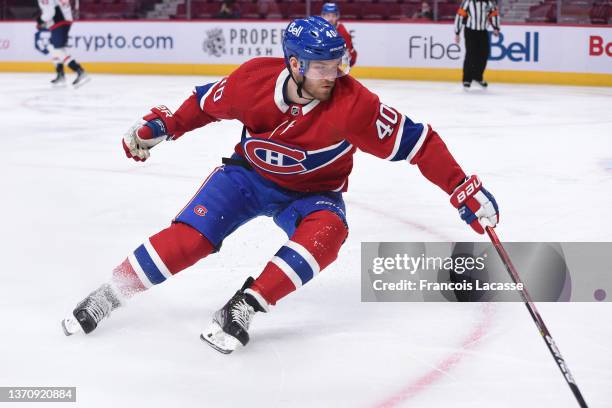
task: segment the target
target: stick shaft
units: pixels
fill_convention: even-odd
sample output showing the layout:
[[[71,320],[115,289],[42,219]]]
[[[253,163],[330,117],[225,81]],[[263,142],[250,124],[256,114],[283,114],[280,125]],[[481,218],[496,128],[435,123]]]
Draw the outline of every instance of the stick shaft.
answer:
[[[522,284],[523,289],[520,291],[522,299],[554,359],[575,397],[581,408],[588,408],[588,407],[568,367],[550,333],[531,298],[517,271],[511,261],[509,256],[498,237],[493,228],[485,227],[486,231],[511,277],[515,284]]]

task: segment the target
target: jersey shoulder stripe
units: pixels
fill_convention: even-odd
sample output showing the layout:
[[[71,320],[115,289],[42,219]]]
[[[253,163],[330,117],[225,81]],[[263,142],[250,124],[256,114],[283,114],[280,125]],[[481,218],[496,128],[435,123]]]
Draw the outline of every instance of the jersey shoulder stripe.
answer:
[[[213,88],[218,82],[219,81],[200,86],[196,86],[195,91],[196,97],[199,105],[202,110],[204,110],[204,103],[209,94],[211,93]]]
[[[421,123],[416,123],[404,115],[403,116],[402,121],[403,125],[400,132],[397,136],[399,140],[399,145],[397,148],[397,152],[389,159],[392,161],[399,161],[408,159],[416,154],[415,150],[418,150],[418,145],[422,142],[426,135],[427,126]],[[396,139],[396,145],[398,142]]]

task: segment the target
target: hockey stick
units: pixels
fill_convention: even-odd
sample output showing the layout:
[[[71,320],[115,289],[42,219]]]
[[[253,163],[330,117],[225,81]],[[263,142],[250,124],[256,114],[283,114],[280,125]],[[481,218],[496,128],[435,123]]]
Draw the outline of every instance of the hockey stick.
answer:
[[[496,249],[501,259],[515,284],[522,284],[521,296],[532,318],[539,330],[544,340],[556,363],[560,369],[565,379],[581,408],[588,408],[588,407],[578,387],[550,333],[536,308],[519,275],[506,252],[493,228],[488,226],[484,228]]]

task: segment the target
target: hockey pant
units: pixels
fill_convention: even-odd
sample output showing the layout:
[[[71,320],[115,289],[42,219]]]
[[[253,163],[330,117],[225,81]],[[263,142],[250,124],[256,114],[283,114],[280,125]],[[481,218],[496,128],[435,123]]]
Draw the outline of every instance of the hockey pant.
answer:
[[[348,233],[340,194],[327,196],[281,192],[260,186],[254,191],[244,191],[245,186],[252,189],[253,183],[262,182],[257,175],[243,169],[222,167],[215,170],[171,226],[152,236],[129,255],[113,272],[113,283],[126,298],[162,282],[220,249],[222,239],[247,220],[259,215],[273,216],[276,223],[287,232],[289,239],[269,261],[251,288],[264,299],[267,304],[273,304],[306,283],[334,261]],[[254,203],[265,202],[269,196],[271,202],[277,203],[284,198],[288,200],[285,206],[263,215],[260,209],[254,207]],[[216,220],[232,218],[233,213],[240,215],[234,223],[218,227]],[[245,208],[234,208],[232,215],[218,216],[231,203]],[[246,176],[250,182],[238,187],[237,182]],[[258,199],[248,202],[255,194],[259,194]],[[229,201],[224,204],[222,197]],[[239,194],[232,198],[232,193]]]

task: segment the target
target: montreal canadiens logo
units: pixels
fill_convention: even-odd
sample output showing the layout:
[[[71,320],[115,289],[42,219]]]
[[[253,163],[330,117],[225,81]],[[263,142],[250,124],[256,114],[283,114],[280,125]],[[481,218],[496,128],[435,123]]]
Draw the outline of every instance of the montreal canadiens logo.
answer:
[[[195,214],[202,217],[206,215],[208,211],[203,205],[198,205],[194,207],[194,210]]]
[[[268,172],[279,174],[294,174],[306,171],[306,167],[302,163],[306,158],[306,154],[303,150],[294,149],[265,140],[259,139],[248,140],[243,144],[244,152],[248,160],[257,167]]]

